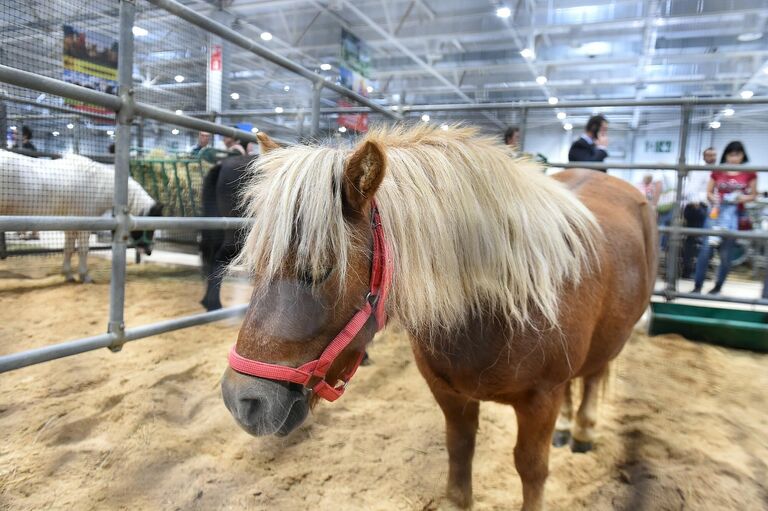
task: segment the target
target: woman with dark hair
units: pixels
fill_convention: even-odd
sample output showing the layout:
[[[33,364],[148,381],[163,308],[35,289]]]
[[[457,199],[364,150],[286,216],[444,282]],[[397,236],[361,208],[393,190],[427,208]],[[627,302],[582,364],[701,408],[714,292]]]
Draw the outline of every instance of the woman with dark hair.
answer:
[[[738,230],[739,209],[756,198],[756,173],[740,171],[713,171],[707,185],[707,198],[711,205],[710,215],[705,224],[705,228],[717,228],[733,231]],[[735,238],[722,238],[719,249],[720,259],[720,264],[715,285],[708,294],[719,294],[730,270],[731,252],[735,242]],[[695,281],[694,293],[700,293],[705,277],[712,250],[710,246],[717,242],[718,237],[709,237],[702,245],[696,262]],[[747,163],[749,160],[742,142],[734,141],[727,145],[723,152],[720,164],[738,165]]]

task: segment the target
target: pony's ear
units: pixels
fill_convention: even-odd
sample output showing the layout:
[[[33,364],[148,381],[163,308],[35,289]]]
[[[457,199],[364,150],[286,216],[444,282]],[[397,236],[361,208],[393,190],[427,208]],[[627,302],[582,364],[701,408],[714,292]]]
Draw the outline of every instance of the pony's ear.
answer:
[[[260,150],[261,154],[265,154],[272,150],[280,147],[277,143],[270,138],[265,132],[260,132],[256,135],[259,141]]]
[[[357,212],[363,213],[368,203],[372,198],[382,182],[386,166],[386,158],[382,149],[375,142],[367,141],[360,145],[349,158],[344,170],[343,195],[345,205]]]

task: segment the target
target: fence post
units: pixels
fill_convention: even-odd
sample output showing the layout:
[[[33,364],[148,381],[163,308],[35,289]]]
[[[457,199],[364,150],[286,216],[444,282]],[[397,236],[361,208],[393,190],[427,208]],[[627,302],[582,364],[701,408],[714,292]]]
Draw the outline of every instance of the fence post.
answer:
[[[680,230],[682,226],[681,205],[683,198],[683,189],[684,179],[687,174],[686,158],[688,131],[690,120],[691,107],[684,103],[681,107],[681,123],[679,133],[679,145],[676,186],[676,198],[673,207],[671,232],[668,241],[666,259],[666,281],[665,296],[668,300],[674,299],[677,289],[677,278],[678,262],[682,237]]]
[[[134,43],[132,30],[135,16],[135,0],[120,0],[119,16],[120,22],[120,30],[118,52],[118,89],[122,104],[117,113],[117,124],[115,144],[115,169],[113,213],[117,221],[117,227],[113,234],[112,247],[112,259],[110,289],[110,304],[108,332],[116,335],[115,341],[109,346],[112,351],[120,351],[124,342],[125,327],[124,317],[126,271],[126,254],[129,231],[128,200],[129,156],[131,140],[131,125],[134,107],[132,75]]]
[[[313,85],[312,117],[312,126],[311,135],[314,140],[318,139],[320,135],[320,104],[322,89],[322,83],[316,81]]]
[[[521,113],[519,127],[519,143],[518,152],[523,154],[526,135],[528,112],[528,108],[522,108]]]

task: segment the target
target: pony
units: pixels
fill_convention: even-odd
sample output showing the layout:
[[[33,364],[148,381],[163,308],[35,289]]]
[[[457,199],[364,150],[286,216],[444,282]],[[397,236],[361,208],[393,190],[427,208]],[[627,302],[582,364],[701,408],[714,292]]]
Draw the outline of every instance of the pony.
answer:
[[[0,150],[0,215],[51,215],[74,216],[100,216],[112,210],[114,190],[114,166],[101,164],[82,156],[70,154],[55,160],[40,159]],[[92,282],[87,266],[89,232],[85,231],[65,231],[63,272],[68,282],[75,282],[71,264],[71,259],[77,245],[79,259],[78,272],[80,283]],[[128,212],[133,215],[152,216],[161,216],[163,206],[155,201],[135,180],[129,177],[128,190]],[[132,231],[131,236],[137,249],[143,249],[146,254],[150,254],[154,231]]]
[[[255,160],[256,156],[241,155],[227,157],[209,169],[203,181],[202,198],[203,217],[239,217],[243,214],[239,207],[238,198],[244,187],[247,166]],[[241,245],[240,232],[231,230],[201,230],[200,247],[203,275],[206,281],[206,292],[200,303],[208,312],[222,308],[220,297],[221,285],[226,268],[239,250]]]
[[[523,488],[522,510],[543,510],[550,444],[570,439],[573,452],[586,451],[594,446],[599,386],[649,303],[655,277],[657,236],[653,209],[632,185],[600,172],[574,168],[546,177],[533,162],[513,158],[507,148],[467,127],[397,127],[372,129],[354,148],[292,147],[263,152],[244,197],[248,216],[257,219],[232,266],[252,272],[254,291],[221,383],[224,402],[240,427],[254,435],[286,435],[300,425],[321,396],[332,401],[340,396],[385,315],[400,323],[409,336],[416,363],[445,416],[448,459],[447,497],[456,505],[467,508],[472,503],[472,462],[481,400],[513,405],[518,425],[514,460]],[[570,397],[570,381],[583,378],[583,398],[574,418]]]

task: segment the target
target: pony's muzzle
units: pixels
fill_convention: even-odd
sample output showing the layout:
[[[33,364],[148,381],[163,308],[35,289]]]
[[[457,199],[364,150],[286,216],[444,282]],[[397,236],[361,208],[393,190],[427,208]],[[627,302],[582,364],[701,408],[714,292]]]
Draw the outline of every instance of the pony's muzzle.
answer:
[[[241,374],[227,367],[221,382],[222,395],[225,405],[240,426],[251,435],[260,436],[275,434],[279,436],[285,436],[302,424],[309,412],[309,401],[307,392],[297,386]]]

